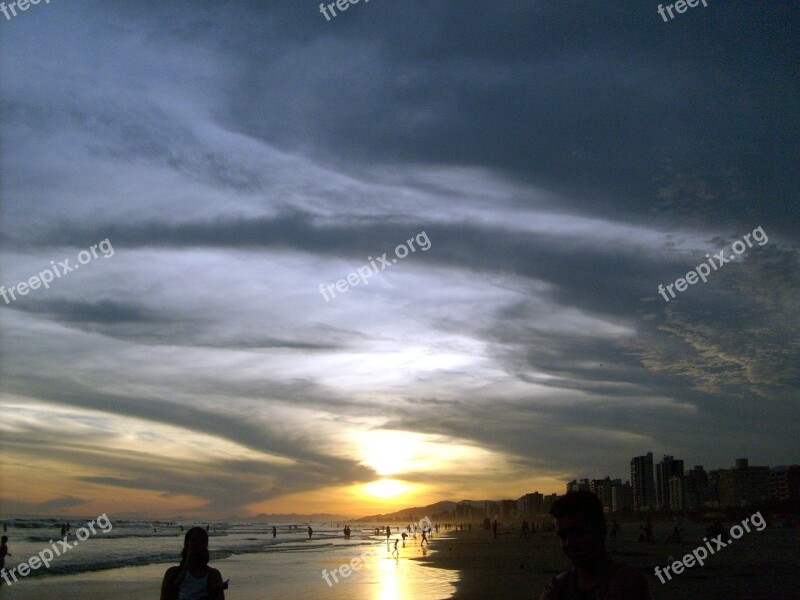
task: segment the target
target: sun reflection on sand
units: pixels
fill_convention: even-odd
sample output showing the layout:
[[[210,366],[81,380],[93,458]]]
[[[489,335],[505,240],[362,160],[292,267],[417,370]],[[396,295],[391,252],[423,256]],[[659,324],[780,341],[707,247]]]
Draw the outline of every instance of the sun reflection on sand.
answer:
[[[442,598],[450,597],[455,591],[454,584],[458,577],[456,572],[445,570],[425,568],[417,561],[408,559],[420,556],[427,555],[427,549],[422,551],[414,545],[410,545],[401,551],[399,559],[385,558],[378,563],[376,571],[377,580],[374,592],[370,597],[374,600],[408,600],[433,597]]]

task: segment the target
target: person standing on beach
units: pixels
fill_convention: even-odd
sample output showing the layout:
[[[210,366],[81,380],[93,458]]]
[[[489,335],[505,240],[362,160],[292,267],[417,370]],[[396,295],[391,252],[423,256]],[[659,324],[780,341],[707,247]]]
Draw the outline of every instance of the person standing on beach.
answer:
[[[610,533],[610,538],[611,540],[615,540],[617,536],[617,533],[621,530],[620,526],[615,519],[612,519],[612,525]]]
[[[8,540],[8,536],[4,535],[0,539],[0,570],[4,569],[5,560],[6,556],[11,556],[10,551],[9,553],[7,544]],[[2,582],[0,579],[0,585]]]
[[[272,537],[275,538],[277,534],[277,531],[275,526],[273,526],[272,529]]]
[[[520,535],[521,539],[527,539],[529,530],[529,525],[528,521],[523,521],[521,528],[521,532]]]
[[[209,567],[208,532],[201,527],[192,527],[185,535],[180,565],[171,567],[166,572],[162,583],[160,600],[225,600],[224,590],[228,588],[228,581],[223,582],[220,572],[216,569]]]
[[[540,595],[539,600],[579,600],[593,598],[608,600],[650,600],[647,581],[637,570],[611,560],[606,552],[605,543],[607,528],[602,504],[595,494],[584,491],[568,493],[560,497],[553,503],[550,513],[554,518],[556,535],[560,538],[562,550],[573,564],[572,569],[555,577]]]
[[[498,523],[496,519],[495,519],[492,524],[492,527],[494,539],[498,539],[497,538]]]
[[[313,530],[310,525],[309,527],[308,525],[308,535],[309,539],[311,539],[313,534]]]

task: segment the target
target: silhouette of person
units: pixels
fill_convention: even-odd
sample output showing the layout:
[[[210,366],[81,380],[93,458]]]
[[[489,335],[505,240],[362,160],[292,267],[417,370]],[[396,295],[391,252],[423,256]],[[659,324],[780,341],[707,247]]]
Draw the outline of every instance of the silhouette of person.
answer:
[[[309,525],[308,530],[308,535],[309,539],[311,539],[313,534],[313,530]]]
[[[180,564],[169,568],[166,572],[161,587],[161,600],[178,600],[184,598],[191,598],[201,600],[225,600],[224,590],[228,588],[228,581],[223,582],[220,572],[216,569],[209,567],[208,532],[201,527],[192,527],[185,534]]]
[[[392,551],[392,556],[397,559],[399,558],[399,551],[398,547],[399,539],[396,539],[394,543],[394,547]]]
[[[620,526],[615,519],[612,519],[612,526],[610,532],[610,539],[614,540],[617,536],[617,534],[620,530]]]
[[[391,530],[390,526],[386,526],[386,536],[387,540],[390,538],[391,534]]]
[[[276,527],[274,525],[272,528],[272,537],[275,538],[277,533]]]
[[[6,556],[11,556],[11,554],[8,550],[7,541],[8,543],[8,536],[4,535],[0,539],[0,570],[4,569],[5,560]],[[0,584],[2,584],[2,580],[0,578]]]
[[[494,539],[496,539],[497,538],[498,524],[497,520],[495,519],[492,524],[492,527]]]
[[[668,539],[667,541],[669,542],[680,543],[682,542],[682,537],[679,529],[678,526],[675,526],[673,531],[671,535]]]
[[[62,525],[61,530],[61,535],[62,537],[66,536],[66,526],[64,525]]]
[[[539,600],[557,600],[569,598],[602,598],[610,600],[650,600],[647,581],[637,570],[611,560],[606,552],[605,543],[607,528],[602,504],[595,494],[584,491],[568,493],[556,499],[550,510],[555,522],[555,530],[561,542],[562,550],[573,565],[572,569],[555,577],[540,595]]]
[[[427,533],[428,531],[426,526],[422,530],[422,536],[420,544],[421,548],[426,542],[429,546],[429,542],[427,538]]]

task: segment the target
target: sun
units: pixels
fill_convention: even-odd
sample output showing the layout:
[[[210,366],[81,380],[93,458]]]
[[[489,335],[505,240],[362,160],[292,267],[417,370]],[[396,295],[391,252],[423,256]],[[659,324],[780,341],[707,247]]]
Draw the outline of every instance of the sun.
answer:
[[[389,498],[397,496],[410,490],[411,487],[397,480],[382,479],[365,485],[362,487],[367,494],[380,498]]]

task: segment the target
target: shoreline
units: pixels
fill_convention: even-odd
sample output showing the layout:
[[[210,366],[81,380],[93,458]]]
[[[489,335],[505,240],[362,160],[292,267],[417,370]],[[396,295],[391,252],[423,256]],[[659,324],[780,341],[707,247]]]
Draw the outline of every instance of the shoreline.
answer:
[[[369,538],[352,545],[334,547],[328,546],[288,552],[244,553],[211,562],[210,566],[219,569],[224,579],[230,579],[230,587],[226,594],[227,600],[263,600],[285,598],[304,598],[324,600],[373,600],[378,589],[382,597],[440,600],[452,595],[457,574],[433,569],[421,561],[436,555],[437,549],[448,539],[436,538],[426,556],[413,542],[402,548],[398,561],[393,558],[386,544]],[[41,576],[14,584],[0,586],[0,600],[62,600],[66,598],[80,598],[84,600],[139,600],[158,597],[163,576],[167,568],[177,563],[177,556],[174,562],[122,567],[74,574]],[[332,572],[366,552],[371,552],[370,566],[339,580],[335,585],[328,585],[322,577],[323,568]]]
[[[229,600],[262,600],[293,597],[332,600],[364,600],[376,598],[376,592],[400,599],[535,599],[551,579],[570,567],[553,532],[537,532],[521,540],[519,529],[501,528],[496,541],[489,530],[451,531],[432,537],[430,551],[426,556],[415,544],[403,549],[399,560],[392,559],[384,544],[368,540],[361,544],[323,551],[239,554],[212,563],[232,584],[226,595]],[[610,558],[639,570],[647,579],[652,600],[759,600],[794,600],[800,585],[800,529],[769,529],[747,535],[709,558],[703,568],[693,567],[663,584],[655,576],[653,567],[667,565],[669,555],[677,559],[692,551],[702,539],[703,531],[687,529],[684,543],[675,544],[662,541],[668,533],[668,525],[656,523],[656,542],[638,542],[636,524],[625,524],[618,540],[606,542]],[[41,577],[10,586],[0,586],[0,600],[61,600],[65,598],[135,600],[158,597],[163,574],[170,563],[118,568],[77,574]],[[329,587],[320,576],[322,569],[335,569],[369,548],[377,556],[374,566]]]
[[[655,577],[655,565],[665,566],[670,556],[677,560],[702,543],[703,532],[699,529],[688,531],[683,543],[667,543],[668,526],[657,523],[656,542],[638,542],[638,530],[631,524],[626,525],[616,541],[607,540],[606,546],[611,559],[639,570],[647,580],[652,600],[755,600],[795,600],[800,586],[800,529],[769,528],[755,535],[746,536],[709,558],[704,567],[693,567],[663,584]],[[422,561],[434,568],[459,571],[453,600],[475,599],[536,599],[550,580],[570,567],[554,532],[537,532],[521,540],[518,526],[515,531],[503,527],[495,541],[490,531],[478,530],[453,532],[454,540],[440,540],[436,553]]]

